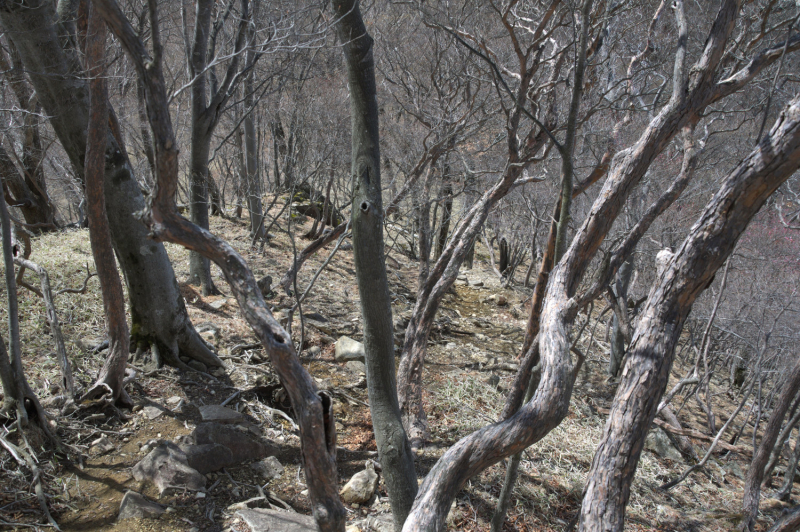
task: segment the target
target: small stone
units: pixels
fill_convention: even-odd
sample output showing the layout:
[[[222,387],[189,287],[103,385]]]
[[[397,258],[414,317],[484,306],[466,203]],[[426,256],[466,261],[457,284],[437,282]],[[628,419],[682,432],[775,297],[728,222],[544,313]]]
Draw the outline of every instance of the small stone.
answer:
[[[220,310],[227,305],[227,300],[223,299],[219,299],[221,300],[214,301],[209,304],[209,306],[215,310],[219,311]]]
[[[235,423],[243,420],[245,418],[242,414],[231,409],[220,405],[204,405],[199,408],[200,414],[203,421],[210,422],[214,422],[226,424]]]
[[[336,341],[335,348],[335,361],[342,362],[356,360],[363,362],[365,361],[365,354],[364,345],[346,336],[342,336]]]
[[[134,413],[139,411],[142,409],[142,405],[138,404],[137,404],[133,406],[132,411]]]
[[[471,283],[472,286],[480,287],[484,286],[484,285],[483,281],[477,280]]]
[[[317,532],[319,529],[313,517],[287,511],[260,509],[237,510],[236,515],[242,519],[251,529],[266,532]]]
[[[179,396],[172,396],[166,400],[166,402],[172,405],[175,405],[181,401],[181,397]]]
[[[284,472],[284,467],[276,457],[272,456],[262,460],[251,464],[252,469],[263,478],[269,481],[282,476]]]
[[[346,369],[358,375],[366,375],[366,368],[365,363],[357,360],[352,360],[345,364]]]
[[[456,344],[452,342],[448,342],[445,347],[446,350],[452,350],[456,348],[457,346]]]
[[[271,287],[273,280],[270,275],[266,275],[260,279],[257,283],[257,285],[262,294],[263,297],[267,297],[271,292]]]
[[[102,435],[101,437],[92,442],[91,446],[99,452],[99,454],[104,454],[111,451],[115,449],[114,445],[110,442],[106,435]]]
[[[359,472],[354,475],[341,490],[340,494],[345,502],[349,504],[360,504],[365,503],[371,499],[377,489],[378,483],[378,476],[374,469],[373,461],[368,461],[365,470]]]
[[[196,494],[196,498],[199,499],[201,499],[206,497],[206,494],[203,492],[198,491]]]
[[[498,306],[506,306],[508,303],[507,297],[503,295],[499,295],[497,298],[496,302]]]
[[[321,348],[318,346],[313,346],[308,349],[308,355],[314,357],[318,356],[321,352]]]
[[[157,407],[152,405],[147,405],[142,410],[145,417],[150,420],[154,420],[163,414],[163,409]]]
[[[123,497],[120,505],[120,509],[118,519],[121,520],[133,518],[156,518],[163,514],[165,510],[163,506],[154,502],[148,500],[138,493],[131,491],[127,491]]]

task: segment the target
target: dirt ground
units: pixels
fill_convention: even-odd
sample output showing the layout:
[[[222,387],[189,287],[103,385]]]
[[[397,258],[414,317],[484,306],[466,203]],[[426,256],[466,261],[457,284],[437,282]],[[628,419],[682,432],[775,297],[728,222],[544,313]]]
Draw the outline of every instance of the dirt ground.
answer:
[[[136,410],[86,418],[95,412],[80,412],[54,419],[61,440],[84,453],[85,459],[46,447],[37,450],[51,512],[64,531],[246,531],[246,525],[235,517],[232,505],[264,493],[302,513],[310,514],[300,464],[299,441],[289,421],[269,409],[291,410],[273,393],[278,380],[244,320],[215,266],[214,278],[224,295],[204,298],[189,286],[181,287],[194,324],[210,324],[220,332],[213,346],[228,367],[217,378],[165,368],[139,376],[128,388]],[[471,431],[497,419],[513,373],[501,367],[513,368],[524,330],[529,288],[502,288],[480,247],[474,270],[466,271],[442,305],[431,341],[425,376],[425,399],[433,440],[417,457],[417,473],[423,477],[446,448]],[[605,377],[606,356],[600,331],[591,345],[584,339],[587,363],[579,378],[568,417],[547,438],[525,452],[505,529],[518,532],[564,530],[578,512],[584,480],[606,419],[599,411],[608,406],[615,390]],[[363,376],[334,360],[332,342],[343,334],[361,340],[360,314],[352,251],[341,250],[322,274],[302,309],[302,315],[320,315],[327,321],[294,318],[293,331],[298,344],[303,333],[301,359],[321,387],[334,395],[337,420],[339,473],[341,485],[376,455]],[[247,463],[208,475],[208,494],[200,499],[194,492],[170,493],[161,499],[153,486],[136,483],[130,470],[143,456],[139,448],[152,439],[173,439],[191,432],[200,419],[198,406],[221,403],[234,396],[226,405],[241,412],[280,448],[277,457],[285,468],[282,476],[264,485]],[[626,527],[630,531],[730,531],[737,522],[747,456],[715,454],[703,472],[695,473],[670,492],[657,487],[680,473],[689,465],[644,451],[634,483]],[[88,386],[101,363],[103,354],[91,351],[105,337],[102,303],[96,278],[91,280],[86,294],[61,294],[56,301],[77,382]],[[42,301],[30,291],[19,289],[23,353],[28,379],[44,401],[58,394],[58,371]],[[79,286],[92,262],[87,231],[73,230],[34,239],[32,260],[48,269],[54,288]],[[0,451],[0,530],[32,530],[42,519],[28,473],[6,453]],[[276,234],[262,251],[251,249],[245,221],[213,218],[212,230],[230,242],[247,259],[257,278],[270,274],[275,285],[292,261],[292,245],[285,233]],[[472,480],[459,495],[449,520],[451,530],[487,530],[506,469],[502,462]],[[417,264],[394,250],[388,263],[398,343],[413,305]],[[162,518],[115,521],[124,491],[135,490],[169,508]],[[350,523],[387,515],[389,503],[382,483],[376,500],[369,506],[347,508]],[[694,400],[675,400],[683,426],[707,433],[705,417]],[[167,244],[179,281],[188,277],[188,252]],[[330,251],[326,249],[308,261],[297,280],[302,291]],[[720,383],[714,401],[721,423],[734,408],[733,401]],[[276,289],[267,300],[281,318],[293,299]],[[761,529],[788,504],[766,498]],[[114,445],[114,451],[100,455],[89,444],[104,433]],[[145,406],[159,406],[165,412],[152,421],[143,414]],[[6,293],[0,293],[0,318],[7,319]],[[694,441],[699,454],[704,454],[708,442]],[[673,378],[687,371],[678,360]],[[496,304],[500,294],[509,301],[505,306]]]

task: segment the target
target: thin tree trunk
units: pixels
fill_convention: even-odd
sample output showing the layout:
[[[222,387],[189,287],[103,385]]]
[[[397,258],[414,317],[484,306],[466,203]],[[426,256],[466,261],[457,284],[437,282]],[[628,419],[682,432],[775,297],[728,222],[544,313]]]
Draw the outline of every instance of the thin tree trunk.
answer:
[[[619,321],[620,317],[615,313],[613,318],[612,325],[611,352],[609,361],[608,372],[609,377],[616,378],[623,361],[625,350],[625,338]],[[629,258],[620,267],[616,277],[614,291],[618,304],[615,308],[620,306],[620,312],[626,315],[623,319],[627,320],[628,305],[627,304],[627,293],[633,270],[633,258]]]
[[[796,439],[791,458],[784,474],[784,481],[780,490],[776,493],[775,497],[783,501],[790,500],[797,466],[800,459],[800,433],[798,433],[798,438]]]
[[[790,373],[770,416],[761,441],[754,455],[745,479],[743,501],[743,519],[742,530],[752,532],[754,528],[757,517],[761,486],[765,469],[781,429],[785,415],[789,408],[800,387],[800,359],[797,359]]]
[[[94,4],[90,4],[86,37],[86,57],[90,91],[90,111],[85,163],[87,209],[91,245],[102,293],[109,340],[108,355],[95,383],[81,398],[81,402],[108,395],[107,402],[112,403],[118,400],[127,405],[133,404],[123,388],[123,383],[129,348],[129,333],[125,312],[124,294],[118,273],[107,219],[104,192],[105,147],[107,135],[108,113],[107,95],[105,83],[105,61],[106,25],[95,12]]]
[[[373,42],[364,25],[357,0],[346,0],[334,4],[338,18],[337,33],[344,47],[350,93],[352,132],[352,177],[354,182],[352,208],[353,245],[363,324],[369,399],[373,428],[392,508],[395,530],[400,531],[418,490],[412,450],[402,424],[396,390],[392,311],[384,258],[383,223],[384,214],[381,193],[378,109],[373,56]]]
[[[441,222],[436,243],[435,258],[438,259],[441,255],[446,243],[449,232],[453,202],[453,190],[451,181],[449,179],[449,165],[445,164],[443,172],[443,177],[444,181],[441,191],[441,195],[443,198]]]
[[[250,224],[250,236],[254,239],[262,238],[264,234],[263,207],[261,197],[262,192],[260,176],[257,165],[256,141],[254,99],[252,81],[253,74],[251,70],[244,83],[245,99],[245,107],[248,111],[244,119],[245,170],[246,193]]]

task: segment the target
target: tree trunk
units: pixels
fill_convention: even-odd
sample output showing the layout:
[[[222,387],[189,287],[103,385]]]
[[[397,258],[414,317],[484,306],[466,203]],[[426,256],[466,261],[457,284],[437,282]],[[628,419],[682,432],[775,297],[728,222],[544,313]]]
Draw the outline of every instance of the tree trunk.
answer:
[[[634,335],[603,437],[590,469],[581,510],[580,530],[607,531],[623,529],[625,508],[644,440],[655,416],[659,400],[664,392],[674,356],[674,349],[686,317],[695,299],[708,285],[719,267],[724,263],[742,232],[772,192],[800,166],[800,99],[796,99],[784,111],[769,135],[754,151],[731,172],[705,210],[651,293],[645,304]],[[763,471],[763,464],[754,460],[753,471]],[[764,464],[772,445],[766,447]]]
[[[250,235],[252,239],[262,238],[265,230],[263,222],[264,212],[261,198],[262,190],[260,176],[258,169],[258,159],[256,151],[256,134],[254,114],[255,113],[251,71],[244,82],[245,100],[245,107],[247,114],[244,119],[245,168],[246,172],[245,183],[250,224]]]
[[[625,353],[625,338],[619,318],[615,312],[612,323],[611,352],[609,361],[608,372],[609,377],[616,378],[623,361]],[[618,302],[619,311],[626,314],[623,318],[627,321],[628,304],[627,306],[627,293],[633,270],[633,258],[631,257],[622,264],[617,272],[616,281],[614,285],[614,294]]]
[[[742,530],[752,532],[754,528],[757,517],[761,486],[764,476],[764,471],[780,432],[785,415],[789,408],[800,387],[800,357],[792,368],[771,414],[760,443],[754,455],[745,479],[743,501],[743,519]],[[800,116],[800,108],[797,112]],[[800,99],[795,101],[800,103]]]
[[[402,424],[396,390],[392,311],[384,258],[383,223],[384,216],[381,191],[378,109],[373,56],[373,40],[369,35],[362,19],[357,0],[335,2],[338,36],[344,47],[350,93],[352,136],[352,177],[354,182],[352,208],[353,245],[363,324],[370,409],[375,436],[392,508],[395,530],[400,531],[416,495],[417,483],[412,450]]]
[[[800,458],[800,432],[795,442],[795,443],[791,458],[784,474],[784,482],[780,490],[776,493],[775,497],[783,501],[787,501],[791,499],[791,494],[798,462]]]
[[[443,178],[445,181],[441,189],[442,203],[442,213],[440,226],[436,243],[435,258],[438,259],[444,250],[449,232],[453,202],[453,190],[451,181],[449,179],[449,165],[445,164],[443,172]]]
[[[86,39],[86,53],[87,71],[90,81],[90,110],[85,162],[86,196],[91,246],[102,293],[109,340],[108,355],[95,384],[81,397],[81,402],[108,395],[107,402],[112,403],[118,400],[128,406],[132,406],[132,402],[123,389],[123,383],[129,348],[129,332],[126,320],[124,294],[117,270],[106,212],[104,193],[105,152],[108,118],[108,106],[105,82],[105,60],[106,24],[96,15],[94,6],[90,3]]]
[[[116,253],[125,276],[130,300],[132,342],[158,346],[165,363],[186,369],[177,354],[193,358],[211,366],[222,366],[221,361],[208,349],[192,326],[176,282],[173,269],[163,245],[148,238],[148,230],[135,215],[144,209],[145,203],[139,185],[134,177],[124,147],[113,134],[109,133],[106,140],[105,197],[109,224]],[[23,4],[4,4],[0,12],[0,22],[19,52],[41,105],[50,117],[50,122],[71,162],[76,175],[83,179],[88,119],[88,87],[74,49],[61,47],[52,2],[41,0]],[[115,118],[112,112],[110,118],[113,133]]]

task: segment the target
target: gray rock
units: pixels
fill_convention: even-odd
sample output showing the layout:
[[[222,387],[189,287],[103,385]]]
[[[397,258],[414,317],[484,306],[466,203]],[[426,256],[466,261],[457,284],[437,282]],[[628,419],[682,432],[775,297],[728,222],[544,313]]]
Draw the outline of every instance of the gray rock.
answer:
[[[227,300],[225,299],[219,299],[221,300],[217,300],[210,303],[209,306],[215,310],[220,310],[227,305]],[[218,331],[217,334],[218,336]]]
[[[366,367],[364,362],[353,360],[346,363],[345,366],[348,370],[358,375],[362,374],[366,375]]]
[[[318,356],[321,352],[321,348],[318,346],[313,346],[308,349],[308,355],[314,357]]]
[[[309,313],[303,314],[304,317],[310,320],[312,320],[321,323],[327,323],[329,320],[319,313],[317,312],[311,312],[313,313]]]
[[[253,531],[262,532],[317,532],[319,530],[315,521],[312,517],[286,511],[271,510],[263,509],[248,509],[237,511],[236,515],[240,517]]]
[[[157,503],[148,500],[139,493],[132,491],[127,491],[123,497],[120,507],[118,519],[121,520],[133,518],[157,518],[165,512],[165,507]]]
[[[745,472],[736,461],[731,460],[726,463],[723,468],[727,473],[735,477],[743,480],[745,477]]]
[[[365,354],[364,345],[346,336],[342,336],[336,341],[335,348],[335,360],[341,362],[353,360],[357,360],[363,362],[365,361]]]
[[[202,372],[206,372],[207,370],[207,366],[201,362],[196,360],[190,360],[187,365],[191,368],[197,371]]]
[[[340,494],[345,502],[349,504],[362,504],[370,500],[376,491],[378,484],[378,476],[374,469],[373,461],[368,461],[365,470],[359,472],[354,475],[341,490]]]
[[[175,444],[171,442],[162,442],[138,463],[133,467],[132,472],[135,479],[140,482],[147,481],[152,482],[159,490],[159,494],[163,495],[169,488],[187,488],[200,491],[205,488],[205,477],[195,469],[189,466],[186,454]]]
[[[187,444],[178,445],[186,456],[188,465],[203,474],[219,470],[225,467],[235,464],[233,455],[230,449],[222,445],[216,444],[203,444],[199,445]]]
[[[283,475],[284,470],[283,466],[276,457],[271,456],[263,460],[251,464],[251,468],[262,477],[268,481],[279,477]]]
[[[662,458],[678,461],[682,461],[682,456],[678,450],[674,447],[666,434],[659,428],[650,431],[646,439],[644,447]]]
[[[277,454],[278,449],[274,446],[261,441],[244,427],[237,425],[228,425],[217,423],[206,423],[199,423],[194,431],[195,440],[198,445],[211,444],[217,444],[226,447],[231,451],[233,463],[237,463],[252,460],[260,459]]]
[[[169,398],[165,401],[169,404],[174,405],[178,404],[181,400],[181,397],[179,396],[173,396]]]
[[[158,418],[159,416],[163,414],[164,409],[151,405],[143,407],[142,411],[143,411],[145,417],[151,420]]]
[[[93,449],[97,450],[99,454],[104,454],[111,451],[115,449],[114,445],[109,440],[106,435],[102,435],[101,437],[93,441],[91,445]]]
[[[484,286],[484,285],[483,281],[479,280],[476,280],[472,282],[471,283],[472,286],[480,287]]]
[[[273,280],[270,275],[266,275],[260,279],[257,283],[259,289],[264,297],[271,293],[271,287]]]
[[[214,422],[226,424],[241,422],[244,418],[242,414],[231,409],[220,405],[204,405],[199,408],[200,414],[203,421],[208,422]]]

